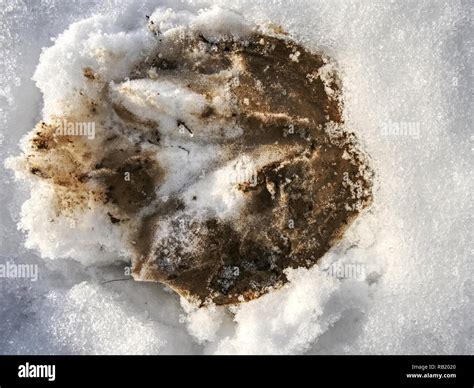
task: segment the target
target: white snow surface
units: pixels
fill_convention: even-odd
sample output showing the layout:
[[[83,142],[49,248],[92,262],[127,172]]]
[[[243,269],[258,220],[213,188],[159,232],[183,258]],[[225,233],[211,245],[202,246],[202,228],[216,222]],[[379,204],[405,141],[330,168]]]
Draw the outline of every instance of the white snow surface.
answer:
[[[473,207],[472,203],[474,147],[472,128],[472,4],[468,1],[303,1],[173,1],[5,0],[0,5],[0,131],[1,184],[0,263],[38,264],[39,280],[0,278],[0,353],[9,354],[172,354],[474,354]],[[71,108],[64,104],[73,88],[84,87],[84,78],[78,68],[95,67],[112,86],[121,102],[140,115],[144,99],[161,109],[159,119],[182,108],[182,114],[203,108],[199,96],[161,81],[134,81],[120,83],[132,65],[150,49],[152,36],[146,32],[145,14],[164,34],[176,34],[182,24],[194,26],[210,41],[226,35],[244,36],[255,26],[278,25],[311,50],[324,50],[337,64],[342,77],[346,124],[356,132],[369,156],[376,175],[374,204],[351,226],[340,243],[327,253],[318,267],[288,271],[289,283],[279,290],[239,306],[196,308],[162,285],[140,283],[129,280],[103,283],[108,280],[124,278],[125,248],[120,246],[121,236],[106,227],[105,214],[91,213],[81,225],[58,224],[54,230],[44,227],[48,221],[47,187],[15,181],[12,171],[3,167],[3,160],[19,154],[19,142],[40,118]],[[220,212],[238,205],[238,199],[217,191],[210,194]],[[338,277],[327,268],[355,268],[361,269],[360,276]],[[179,93],[186,106],[171,105],[166,96]],[[210,187],[225,180],[225,168],[220,176],[210,176]],[[162,157],[171,165],[175,159],[172,152]],[[50,260],[50,257],[75,257],[81,260]],[[214,147],[200,155],[204,164]],[[145,90],[158,91],[151,101]],[[200,210],[209,205],[204,201],[196,205]],[[119,93],[125,87],[134,93]],[[86,93],[96,93],[92,85]]]

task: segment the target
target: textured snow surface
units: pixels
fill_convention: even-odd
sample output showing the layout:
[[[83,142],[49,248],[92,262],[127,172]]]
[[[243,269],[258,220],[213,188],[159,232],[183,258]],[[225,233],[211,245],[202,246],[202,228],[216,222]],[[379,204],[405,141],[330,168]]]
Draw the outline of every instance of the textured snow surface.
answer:
[[[168,353],[370,354],[399,353],[433,354],[474,353],[474,319],[472,167],[474,159],[472,125],[472,5],[467,1],[216,1],[116,1],[6,0],[0,4],[0,133],[1,183],[0,263],[38,264],[39,280],[0,278],[0,353],[79,353],[83,354]],[[126,277],[119,254],[109,256],[95,250],[97,239],[110,245],[103,250],[120,252],[120,237],[107,230],[103,214],[90,214],[90,224],[57,226],[53,235],[44,232],[49,210],[42,207],[40,195],[47,195],[47,188],[36,187],[30,201],[30,188],[15,180],[11,171],[3,168],[3,160],[19,153],[18,142],[44,114],[68,108],[58,105],[72,87],[83,81],[82,74],[71,78],[69,69],[91,66],[73,53],[89,48],[85,41],[113,49],[117,57],[93,53],[110,79],[120,79],[149,43],[138,27],[147,14],[164,32],[182,24],[184,19],[203,31],[206,39],[215,39],[230,30],[238,36],[248,32],[248,23],[278,25],[310,49],[323,49],[337,62],[342,74],[346,125],[355,130],[371,157],[377,180],[373,206],[352,225],[341,242],[326,255],[319,267],[288,271],[290,282],[283,288],[251,302],[232,308],[209,307],[197,309],[160,284],[146,284],[129,281],[103,282]],[[160,91],[164,111],[181,108],[166,104],[167,83],[158,81],[150,86]],[[81,261],[41,259],[39,250],[43,256],[81,256]],[[190,103],[188,110],[201,104],[191,93],[179,90]],[[341,276],[340,269],[358,268],[357,276]],[[56,38],[58,44],[41,56],[43,65],[36,70],[43,47],[52,47]],[[31,232],[28,237],[17,229],[17,224]],[[195,17],[213,4],[221,6]],[[93,223],[101,235],[88,232]],[[58,35],[70,27],[70,37]],[[46,106],[38,87],[48,96]]]

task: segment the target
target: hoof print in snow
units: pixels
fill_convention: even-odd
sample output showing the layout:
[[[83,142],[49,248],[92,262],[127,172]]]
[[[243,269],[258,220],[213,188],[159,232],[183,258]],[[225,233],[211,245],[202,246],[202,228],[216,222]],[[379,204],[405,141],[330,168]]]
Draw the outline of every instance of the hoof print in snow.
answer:
[[[55,193],[52,199],[57,217],[84,218],[90,212],[103,215],[108,230],[103,239],[113,234],[131,259],[135,280],[164,282],[181,295],[200,304],[231,304],[253,299],[286,283],[285,269],[314,266],[339,238],[354,218],[371,202],[372,172],[354,134],[343,125],[341,81],[332,62],[321,53],[310,51],[278,31],[264,32],[254,29],[241,35],[220,33],[217,37],[195,27],[153,33],[154,44],[146,56],[130,64],[126,77],[122,71],[108,73],[91,64],[79,70],[83,88],[72,92],[65,110],[49,116],[34,129],[23,159],[23,166],[34,178],[48,183]],[[112,55],[100,51],[102,61]],[[105,244],[111,251],[114,244]]]

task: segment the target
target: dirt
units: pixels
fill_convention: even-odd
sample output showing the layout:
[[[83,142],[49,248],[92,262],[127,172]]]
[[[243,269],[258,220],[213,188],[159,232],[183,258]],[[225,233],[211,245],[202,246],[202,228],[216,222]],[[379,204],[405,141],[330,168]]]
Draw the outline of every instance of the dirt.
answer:
[[[286,39],[255,35],[246,46],[240,42],[223,42],[213,45],[214,51],[195,65],[182,54],[183,62],[177,63],[160,58],[160,63],[167,63],[161,72],[188,73],[190,68],[200,75],[210,76],[228,68],[238,59],[245,69],[240,73],[238,86],[231,88],[238,101],[237,124],[244,129],[243,135],[234,140],[229,150],[229,159],[239,153],[256,154],[276,143],[287,154],[280,161],[266,166],[258,172],[257,185],[240,188],[246,193],[247,203],[238,220],[231,223],[211,218],[201,224],[187,219],[186,238],[195,247],[189,252],[179,239],[168,238],[157,243],[152,240],[142,241],[135,265],[135,279],[166,283],[180,294],[203,303],[211,301],[217,304],[239,303],[243,300],[251,300],[287,282],[284,272],[285,268],[312,267],[342,235],[347,226],[371,200],[370,171],[354,149],[354,138],[347,132],[335,142],[323,127],[329,122],[342,123],[340,98],[329,97],[320,78],[308,77],[325,64],[323,58]],[[344,180],[344,176],[350,177],[360,185],[362,195],[357,198]],[[182,234],[182,224],[171,224],[171,236]],[[196,91],[203,92],[202,83],[196,82],[189,85]],[[299,52],[298,61],[291,60],[290,55]],[[338,79],[331,86],[338,94]],[[342,157],[344,153],[351,155],[347,160]],[[360,175],[361,167],[367,174]]]
[[[179,55],[150,57],[136,68],[131,79],[146,77],[150,69],[155,69],[159,76],[172,76],[186,82],[189,88],[211,100],[217,88],[227,81],[235,101],[232,112],[226,118],[219,117],[212,107],[206,108],[200,116],[204,122],[219,120],[237,125],[243,129],[242,135],[231,140],[216,138],[227,149],[222,163],[245,153],[252,158],[262,154],[270,147],[280,150],[281,158],[260,168],[254,184],[240,184],[238,188],[246,197],[245,206],[233,221],[213,217],[202,221],[192,219],[179,195],[164,202],[155,193],[168,174],[142,144],[153,144],[159,151],[161,136],[156,124],[138,117],[120,105],[109,103],[109,114],[117,116],[120,124],[108,129],[111,134],[102,140],[103,144],[93,147],[85,139],[55,135],[55,123],[39,123],[36,134],[31,141],[31,151],[27,158],[28,170],[38,179],[47,180],[56,188],[59,214],[87,207],[91,200],[107,207],[110,221],[114,226],[129,228],[134,254],[132,259],[134,279],[163,282],[182,295],[199,303],[231,304],[253,299],[288,282],[285,273],[286,268],[311,267],[339,240],[347,227],[372,200],[372,173],[353,133],[344,127],[342,112],[341,82],[336,74],[332,74],[332,82],[325,84],[317,72],[328,62],[318,53],[312,53],[282,34],[274,36],[255,34],[245,42],[232,40],[212,43],[199,36],[188,40],[181,46]],[[167,238],[159,240],[154,233],[161,220],[174,216]],[[138,127],[156,128],[147,132],[137,143],[125,136]],[[235,68],[237,63],[240,69],[237,83],[224,79],[221,72]],[[98,82],[93,69],[86,68],[83,75],[91,82]],[[188,128],[186,122],[177,122],[177,126],[182,126],[199,136],[199,128]],[[204,44],[207,48],[196,57],[195,48]],[[94,114],[99,114],[103,105],[94,103]],[[330,130],[335,124],[340,126],[338,131]]]

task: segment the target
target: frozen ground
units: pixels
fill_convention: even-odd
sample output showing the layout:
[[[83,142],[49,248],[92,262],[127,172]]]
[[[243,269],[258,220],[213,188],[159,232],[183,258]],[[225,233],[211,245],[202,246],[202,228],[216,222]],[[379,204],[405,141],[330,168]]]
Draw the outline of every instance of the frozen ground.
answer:
[[[0,265],[8,262],[38,264],[39,281],[0,278],[0,353],[107,353],[220,353],[413,354],[474,353],[474,300],[472,224],[472,174],[474,141],[472,131],[472,7],[468,1],[367,2],[369,1],[220,1],[215,3],[235,10],[256,23],[276,22],[309,48],[324,48],[338,63],[342,70],[347,124],[357,132],[372,159],[377,178],[374,206],[355,222],[339,245],[326,255],[320,268],[291,271],[288,287],[233,309],[209,308],[197,310],[160,285],[124,281],[102,284],[105,280],[123,278],[123,264],[100,267],[69,260],[41,259],[36,251],[24,249],[25,235],[17,230],[22,202],[29,198],[29,190],[14,180],[11,172],[2,168]],[[0,82],[0,159],[19,154],[18,141],[41,119],[42,98],[32,79],[42,48],[53,45],[51,39],[66,29],[70,23],[104,12],[124,31],[159,6],[196,11],[212,3],[196,1],[173,2],[157,1],[5,1],[0,6],[0,37],[1,63]],[[340,279],[321,270],[329,266],[358,265],[362,275]]]

